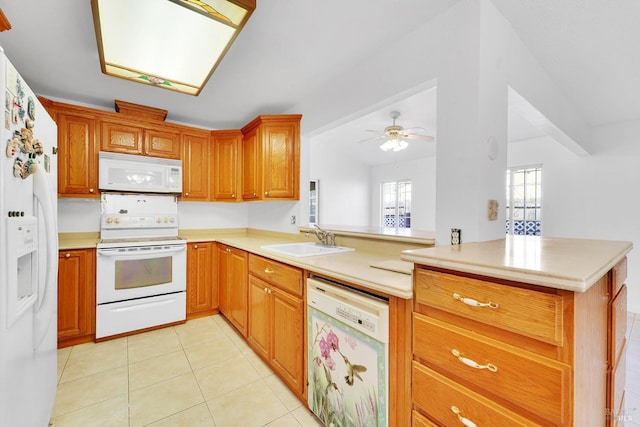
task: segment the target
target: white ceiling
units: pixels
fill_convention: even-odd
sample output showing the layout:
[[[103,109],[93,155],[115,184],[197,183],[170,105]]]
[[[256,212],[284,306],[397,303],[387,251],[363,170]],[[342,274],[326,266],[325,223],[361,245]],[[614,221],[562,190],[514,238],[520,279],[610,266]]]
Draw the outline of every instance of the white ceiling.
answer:
[[[113,109],[114,98],[169,110],[168,120],[212,128],[239,128],[259,114],[285,113],[315,91],[391,43],[461,0],[326,0],[320,3],[295,0],[257,0],[257,10],[198,98],[101,75],[89,1],[67,0],[4,1],[1,7],[14,28],[0,34],[0,44],[33,90],[40,95]],[[555,83],[591,126],[640,119],[640,58],[638,47],[640,36],[640,0],[492,0]],[[340,127],[340,135],[353,142],[351,149],[360,150],[366,146],[372,148],[371,163],[379,162],[372,156],[381,152],[374,143],[356,144],[368,136],[364,129],[381,129],[391,124],[390,110],[402,112],[397,124],[407,127],[424,127],[427,134],[435,135],[435,94],[433,90],[392,104]],[[511,111],[525,111],[524,115],[513,114],[509,126],[510,137],[520,139],[533,134],[526,117],[527,106],[519,105]],[[432,149],[433,144],[419,143],[425,151]],[[328,130],[327,140],[337,141]],[[411,158],[422,155],[407,150]],[[427,108],[420,111],[416,105],[422,105]]]

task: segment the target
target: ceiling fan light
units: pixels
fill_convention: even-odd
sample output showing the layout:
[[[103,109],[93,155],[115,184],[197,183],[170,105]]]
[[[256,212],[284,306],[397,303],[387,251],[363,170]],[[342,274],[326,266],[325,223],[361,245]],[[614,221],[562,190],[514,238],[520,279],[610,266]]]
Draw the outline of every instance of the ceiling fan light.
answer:
[[[397,143],[394,149],[395,152],[400,151],[404,149],[408,146],[408,143],[405,141],[401,139],[396,140]]]
[[[384,151],[388,151],[394,148],[394,145],[391,140],[386,140],[380,147],[380,149]]]
[[[394,137],[392,137],[383,143],[380,147],[383,151],[387,151],[392,150],[395,152],[400,151],[404,149],[408,146],[408,143],[400,138]]]

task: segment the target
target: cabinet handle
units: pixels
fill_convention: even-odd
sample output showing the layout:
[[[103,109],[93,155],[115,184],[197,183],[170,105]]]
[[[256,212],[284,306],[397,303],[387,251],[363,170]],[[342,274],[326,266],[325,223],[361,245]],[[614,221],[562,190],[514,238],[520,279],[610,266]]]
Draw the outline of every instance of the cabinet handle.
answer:
[[[271,274],[275,273],[275,271],[267,267],[264,269],[264,273]]]
[[[89,193],[93,193],[94,191],[93,187],[92,189],[91,187],[89,190]]]
[[[189,193],[187,191],[185,194],[185,197],[188,197]]]
[[[236,195],[234,194],[232,194],[232,198],[236,198]]]
[[[226,251],[226,252],[231,253],[231,249],[227,248]]]
[[[254,198],[256,195],[255,191],[253,194]]]
[[[455,293],[451,296],[455,299],[467,305],[474,307],[488,307],[494,309],[495,309],[499,308],[499,304],[491,301],[486,303],[483,303],[471,298],[464,297],[457,293]]]
[[[458,419],[464,426],[469,427],[477,427],[477,425],[472,421],[462,416],[462,411],[457,407],[453,405],[452,405],[450,409],[458,418]]]
[[[266,190],[264,194],[267,195],[270,193],[267,191]]]
[[[197,243],[195,246],[194,244],[194,249],[197,249],[198,247]]]
[[[70,253],[66,253],[65,256],[65,258],[68,258],[72,255]]]
[[[497,372],[499,368],[493,364],[489,363],[485,365],[481,365],[471,359],[462,356],[460,351],[456,349],[452,349],[452,353],[459,361],[468,366],[472,368],[479,369],[486,369],[492,372]]]

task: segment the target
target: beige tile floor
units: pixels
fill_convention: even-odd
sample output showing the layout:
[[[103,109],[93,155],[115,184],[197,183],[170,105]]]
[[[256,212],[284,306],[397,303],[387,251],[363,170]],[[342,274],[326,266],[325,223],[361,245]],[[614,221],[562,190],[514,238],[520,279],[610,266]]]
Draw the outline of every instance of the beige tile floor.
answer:
[[[314,417],[255,354],[222,316],[212,316],[190,321],[182,325],[100,343],[90,343],[58,350],[58,388],[52,417],[53,427],[143,426],[184,427],[241,427],[263,426],[276,427],[316,427],[321,426]],[[627,334],[627,364],[624,427],[640,426],[640,314],[628,313]]]
[[[320,426],[312,414],[253,352],[222,316],[215,315],[190,321],[182,325],[99,343],[89,343],[58,350],[58,386],[52,417],[52,426],[57,427],[93,426],[133,427],[137,426],[190,427],[209,426],[213,427],[256,426],[283,427]]]

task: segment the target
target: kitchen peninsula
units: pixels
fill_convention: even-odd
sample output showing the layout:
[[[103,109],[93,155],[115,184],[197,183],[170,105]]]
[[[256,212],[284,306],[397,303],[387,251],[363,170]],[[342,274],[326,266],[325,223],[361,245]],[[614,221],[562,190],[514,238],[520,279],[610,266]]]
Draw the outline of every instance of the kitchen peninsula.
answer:
[[[238,326],[223,310],[222,256],[231,252],[239,264],[240,283],[246,285],[247,275],[260,274],[252,265],[286,274],[285,289],[297,300],[301,311],[305,297],[302,284],[313,273],[388,298],[390,305],[390,407],[398,408],[390,419],[392,426],[417,425],[455,425],[461,417],[482,425],[491,420],[490,425],[591,425],[597,419],[596,425],[610,425],[624,405],[626,302],[626,256],[632,247],[631,243],[574,239],[558,239],[520,236],[488,242],[432,247],[433,241],[425,240],[415,244],[374,236],[357,236],[336,232],[338,245],[357,249],[337,254],[297,258],[263,249],[265,245],[317,240],[303,228],[299,235],[251,229],[180,230],[180,236],[187,240],[189,251],[210,251],[198,268],[188,267],[195,274],[201,266],[212,270],[200,277],[211,278],[198,286],[188,285],[188,301],[193,301],[196,294],[205,296],[206,304],[195,316],[221,311],[246,339],[249,334],[245,328],[251,313],[246,294],[241,294],[242,309],[228,312],[241,313]],[[95,248],[95,236],[72,233],[60,237],[61,257],[65,249]],[[281,374],[300,399],[306,402],[304,368],[297,379],[289,373]],[[371,266],[390,260],[410,266],[411,275]],[[301,338],[294,351],[306,358]]]
[[[614,425],[624,407],[627,254],[633,248],[630,242],[515,236],[499,240],[405,251],[401,259],[417,264],[414,271],[414,300],[412,350],[412,392],[414,425],[453,425],[461,422],[482,425]]]

